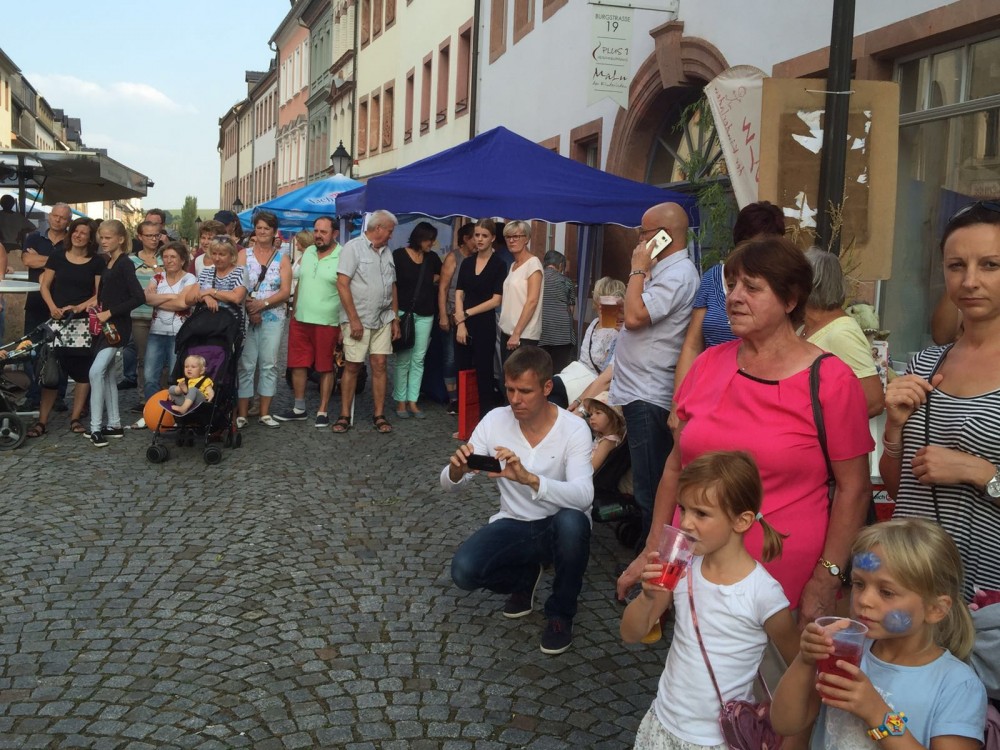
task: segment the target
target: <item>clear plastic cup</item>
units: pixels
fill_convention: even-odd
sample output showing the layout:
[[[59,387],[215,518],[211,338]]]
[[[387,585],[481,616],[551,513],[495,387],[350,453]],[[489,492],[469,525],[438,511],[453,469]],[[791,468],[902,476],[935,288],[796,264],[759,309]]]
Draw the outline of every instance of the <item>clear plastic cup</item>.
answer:
[[[673,591],[681,577],[685,574],[691,562],[693,555],[693,548],[695,540],[689,535],[673,526],[665,524],[662,531],[658,548],[659,558],[664,567],[663,572],[659,578],[650,580],[650,584]]]
[[[818,618],[815,622],[833,639],[834,653],[821,660],[817,664],[817,673],[824,673],[852,679],[851,675],[836,666],[838,660],[846,661],[859,668],[868,627],[862,623],[848,618],[832,616]]]

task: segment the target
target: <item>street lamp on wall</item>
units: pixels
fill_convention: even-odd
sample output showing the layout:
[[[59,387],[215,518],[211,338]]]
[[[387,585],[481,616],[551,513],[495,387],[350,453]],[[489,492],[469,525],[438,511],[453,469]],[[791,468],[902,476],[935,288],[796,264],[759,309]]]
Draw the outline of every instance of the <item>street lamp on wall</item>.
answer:
[[[232,211],[237,214],[243,211],[244,207],[243,203],[237,195],[232,205]]]
[[[348,176],[353,162],[352,155],[345,149],[342,139],[330,158],[334,173]]]

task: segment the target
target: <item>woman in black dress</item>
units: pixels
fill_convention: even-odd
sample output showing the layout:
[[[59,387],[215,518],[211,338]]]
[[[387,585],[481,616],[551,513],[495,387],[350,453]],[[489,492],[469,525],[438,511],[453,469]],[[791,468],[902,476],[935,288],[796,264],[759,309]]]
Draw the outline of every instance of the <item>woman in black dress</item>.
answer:
[[[95,303],[97,286],[105,265],[103,259],[96,256],[96,243],[93,223],[90,219],[81,217],[71,222],[68,228],[68,249],[56,249],[48,258],[40,279],[40,294],[48,308],[49,316],[57,321],[71,315],[78,316],[84,315],[87,308]],[[75,382],[70,427],[73,432],[81,433],[86,430],[80,420],[89,392],[89,369],[91,360],[89,349],[57,349],[57,359],[61,368]],[[38,421],[27,433],[28,437],[40,437],[46,433],[48,420],[57,396],[57,388],[42,385]]]
[[[496,311],[502,300],[503,284],[507,274],[506,265],[494,254],[495,224],[491,219],[485,218],[477,222],[474,231],[477,253],[464,260],[460,268],[455,297],[456,345],[456,361],[458,370],[476,369],[480,418],[498,404],[497,391],[493,370],[498,334]]]

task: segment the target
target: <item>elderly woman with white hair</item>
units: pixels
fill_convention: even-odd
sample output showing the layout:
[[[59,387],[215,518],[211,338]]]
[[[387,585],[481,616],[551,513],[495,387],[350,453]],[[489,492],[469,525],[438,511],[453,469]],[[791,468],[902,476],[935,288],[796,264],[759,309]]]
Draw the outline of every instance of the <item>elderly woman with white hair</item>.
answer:
[[[515,259],[503,284],[503,302],[499,319],[501,350],[501,357],[504,362],[511,352],[523,344],[538,345],[542,331],[543,266],[540,260],[529,251],[530,226],[527,222],[515,220],[505,224],[503,234],[506,244]]]
[[[813,269],[813,288],[806,305],[804,324],[800,330],[800,335],[816,346],[835,355],[847,364],[859,379],[865,396],[869,418],[882,414],[884,407],[884,393],[871,352],[870,344],[856,321],[843,310],[845,299],[845,281],[839,258],[835,255],[813,246],[805,254]]]

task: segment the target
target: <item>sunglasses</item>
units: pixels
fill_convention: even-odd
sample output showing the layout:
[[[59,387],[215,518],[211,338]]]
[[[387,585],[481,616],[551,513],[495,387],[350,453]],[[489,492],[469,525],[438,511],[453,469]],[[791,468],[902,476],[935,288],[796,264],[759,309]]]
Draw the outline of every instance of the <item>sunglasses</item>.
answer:
[[[949,218],[948,222],[949,224],[978,209],[984,209],[994,213],[1000,213],[1000,202],[989,200],[984,200],[972,203],[960,209]]]

